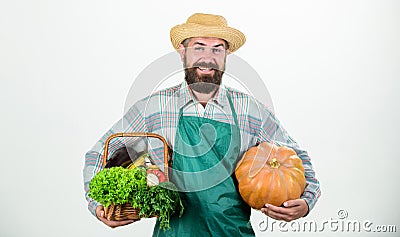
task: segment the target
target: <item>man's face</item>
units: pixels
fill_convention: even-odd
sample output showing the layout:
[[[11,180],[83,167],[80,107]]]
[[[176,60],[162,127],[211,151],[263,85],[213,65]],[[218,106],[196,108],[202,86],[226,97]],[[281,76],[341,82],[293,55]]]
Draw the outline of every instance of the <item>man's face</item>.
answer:
[[[186,47],[181,44],[181,55],[185,69],[185,79],[192,89],[202,93],[209,93],[215,90],[221,83],[223,72],[225,69],[225,63],[227,52],[226,47],[226,43],[224,40],[217,38],[209,38],[198,37],[194,38],[190,38],[187,43]]]

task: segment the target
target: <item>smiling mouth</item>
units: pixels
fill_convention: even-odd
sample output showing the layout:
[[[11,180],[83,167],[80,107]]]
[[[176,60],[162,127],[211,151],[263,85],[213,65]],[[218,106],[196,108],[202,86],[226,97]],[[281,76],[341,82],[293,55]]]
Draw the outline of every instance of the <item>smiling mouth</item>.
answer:
[[[197,70],[201,72],[202,73],[207,73],[207,74],[212,72],[215,70],[213,68],[201,67],[197,67]]]

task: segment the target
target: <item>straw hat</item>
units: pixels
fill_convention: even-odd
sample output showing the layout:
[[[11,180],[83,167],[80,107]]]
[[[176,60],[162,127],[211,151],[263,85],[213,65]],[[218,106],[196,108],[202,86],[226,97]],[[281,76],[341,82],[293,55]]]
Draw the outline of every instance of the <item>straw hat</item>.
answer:
[[[171,41],[174,48],[178,49],[180,44],[187,38],[196,37],[212,37],[219,38],[223,39],[227,41],[229,45],[229,51],[232,52],[236,51],[238,49],[245,43],[246,39],[243,33],[236,29],[228,27],[226,19],[224,17],[217,15],[199,13],[195,13],[187,19],[186,23],[179,25],[177,25],[171,29],[170,34]]]

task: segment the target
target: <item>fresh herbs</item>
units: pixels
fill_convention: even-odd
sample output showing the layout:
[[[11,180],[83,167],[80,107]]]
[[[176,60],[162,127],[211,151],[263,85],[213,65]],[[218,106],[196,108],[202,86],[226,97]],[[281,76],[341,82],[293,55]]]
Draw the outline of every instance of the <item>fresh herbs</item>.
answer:
[[[174,184],[170,182],[162,182],[158,185],[151,187],[147,187],[146,172],[146,168],[138,167],[130,170],[120,167],[113,167],[104,169],[94,176],[90,184],[89,196],[106,207],[107,207],[111,204],[119,205],[118,204],[130,203],[134,208],[140,208],[140,217],[148,217],[157,216],[160,221],[160,228],[165,230],[170,228],[169,221],[172,214],[177,213],[181,216],[184,208],[181,201],[179,194]]]
[[[157,216],[160,222],[160,228],[166,230],[164,229],[169,229],[170,225],[169,224],[170,216],[175,213],[179,212],[180,217],[183,213],[184,208],[179,195],[174,184],[170,182],[163,182],[158,185],[150,187],[144,196],[143,196],[139,205],[140,207],[140,215],[147,216]]]

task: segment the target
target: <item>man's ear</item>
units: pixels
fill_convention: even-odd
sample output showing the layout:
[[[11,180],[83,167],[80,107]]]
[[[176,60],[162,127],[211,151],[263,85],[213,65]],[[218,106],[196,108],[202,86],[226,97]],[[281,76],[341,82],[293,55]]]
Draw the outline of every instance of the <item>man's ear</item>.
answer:
[[[184,61],[184,57],[186,48],[185,48],[183,44],[180,44],[179,47],[178,51],[180,55],[182,63]]]

